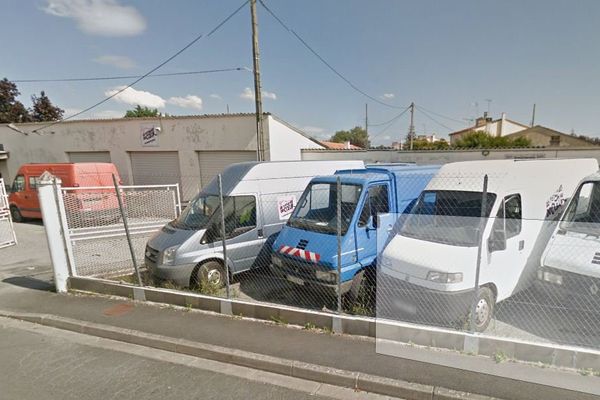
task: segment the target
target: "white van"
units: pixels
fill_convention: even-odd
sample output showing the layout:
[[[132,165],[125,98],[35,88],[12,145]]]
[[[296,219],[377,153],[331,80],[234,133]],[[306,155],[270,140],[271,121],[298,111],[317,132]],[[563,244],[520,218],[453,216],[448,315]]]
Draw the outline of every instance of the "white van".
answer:
[[[475,318],[475,329],[484,331],[491,320],[496,302],[501,301],[532,284],[541,255],[551,232],[546,221],[557,219],[567,198],[570,197],[583,177],[599,169],[596,159],[554,160],[501,160],[457,162],[444,165],[428,185],[411,211],[401,231],[388,245],[384,251],[380,265],[383,281],[378,283],[378,295],[392,296],[387,301],[396,313],[412,315],[426,315],[429,320],[451,322],[467,317],[474,299],[478,255],[481,233],[481,252]],[[483,185],[486,174],[488,181],[484,208]]]
[[[545,250],[541,260],[541,267],[538,271],[536,285],[539,292],[561,300],[576,299],[579,303],[583,301],[593,306],[600,302],[600,173],[596,173],[583,179],[568,205]]]
[[[262,263],[266,265],[270,264],[270,245],[291,214],[299,198],[309,181],[317,175],[330,175],[339,169],[363,169],[365,164],[361,161],[287,161],[283,162],[248,162],[233,164],[222,172],[222,191],[224,198],[225,230],[227,253],[227,264],[231,274],[242,272]],[[148,241],[145,253],[145,264],[155,277],[173,282],[181,286],[194,285],[201,281],[221,286],[226,282],[221,234],[221,217],[218,178],[214,178],[188,205],[177,219],[167,224]]]

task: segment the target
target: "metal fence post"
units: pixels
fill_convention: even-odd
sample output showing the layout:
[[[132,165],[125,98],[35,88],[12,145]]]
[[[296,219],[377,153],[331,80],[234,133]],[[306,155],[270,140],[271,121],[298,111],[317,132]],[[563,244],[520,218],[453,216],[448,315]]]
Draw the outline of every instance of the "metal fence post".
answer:
[[[68,290],[68,279],[69,275],[68,258],[63,239],[63,232],[59,215],[59,209],[55,196],[55,190],[54,185],[60,185],[60,179],[55,179],[52,175],[44,173],[40,178],[38,185],[38,195],[50,254],[53,268],[54,283],[57,293],[66,293]]]
[[[112,176],[120,212],[122,218],[123,224],[131,255],[132,260],[136,275],[139,287],[143,286],[142,278],[141,277],[138,266],[134,248],[131,239],[129,229],[127,216],[124,209],[120,191],[118,182],[114,173]]]
[[[485,227],[485,223],[487,215],[486,208],[487,210],[487,197],[488,177],[487,173],[484,177],[483,186],[481,208],[481,220],[479,224],[478,243],[478,248],[476,264],[475,279],[475,290],[471,307],[470,320],[470,328],[471,332],[475,332],[475,314],[478,301],[479,284],[480,276],[481,259],[483,240],[483,234]]]
[[[225,273],[226,291],[226,295],[229,300],[230,297],[230,290],[229,269],[227,260],[226,237],[225,222],[224,203],[222,187],[222,177],[220,173],[218,176],[219,195],[221,215],[221,232],[223,252],[224,264]]]
[[[337,234],[336,232],[337,240],[337,310],[340,315],[342,312],[342,306],[341,283],[342,264],[341,255],[341,241],[342,219],[341,207],[342,199],[341,181],[339,175],[336,181],[337,199],[336,197],[337,208]]]

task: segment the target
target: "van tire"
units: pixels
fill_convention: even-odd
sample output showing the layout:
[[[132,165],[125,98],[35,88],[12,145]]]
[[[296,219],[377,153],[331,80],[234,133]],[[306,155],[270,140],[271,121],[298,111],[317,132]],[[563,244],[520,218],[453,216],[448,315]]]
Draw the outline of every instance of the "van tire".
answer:
[[[222,263],[216,260],[212,260],[200,264],[193,278],[193,286],[200,288],[205,284],[209,283],[213,285],[219,289],[225,286],[226,280],[225,270]]]
[[[20,211],[17,207],[13,205],[14,206],[10,206],[10,211],[11,217],[13,222],[17,222],[19,223],[24,221],[24,217],[22,215]]]
[[[475,332],[484,332],[489,325],[494,314],[495,308],[495,296],[493,291],[488,286],[484,286],[479,288],[476,307],[475,318]],[[467,313],[468,316],[467,321],[467,327],[470,327],[471,319],[471,309],[469,309]]]

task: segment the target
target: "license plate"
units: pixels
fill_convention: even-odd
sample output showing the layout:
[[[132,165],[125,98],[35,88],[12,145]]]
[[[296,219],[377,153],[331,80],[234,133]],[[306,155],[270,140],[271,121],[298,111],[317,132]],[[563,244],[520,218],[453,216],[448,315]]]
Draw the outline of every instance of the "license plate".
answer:
[[[296,284],[300,285],[304,285],[304,280],[294,276],[288,275],[287,277],[288,281],[289,281]]]

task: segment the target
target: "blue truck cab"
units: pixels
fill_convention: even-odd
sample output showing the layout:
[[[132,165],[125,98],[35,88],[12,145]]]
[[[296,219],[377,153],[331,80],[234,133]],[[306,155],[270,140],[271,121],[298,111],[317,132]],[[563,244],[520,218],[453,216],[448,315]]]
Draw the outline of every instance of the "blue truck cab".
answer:
[[[419,166],[412,164],[385,164],[369,166],[364,169],[340,170],[331,176],[314,177],[307,186],[288,221],[274,242],[271,268],[274,273],[296,284],[337,290],[338,247],[337,236],[338,226],[337,215],[338,178],[341,185],[341,294],[348,294],[353,300],[357,297],[367,273],[376,271],[376,254],[380,253],[401,220],[402,213],[408,210],[438,170],[440,166]]]

